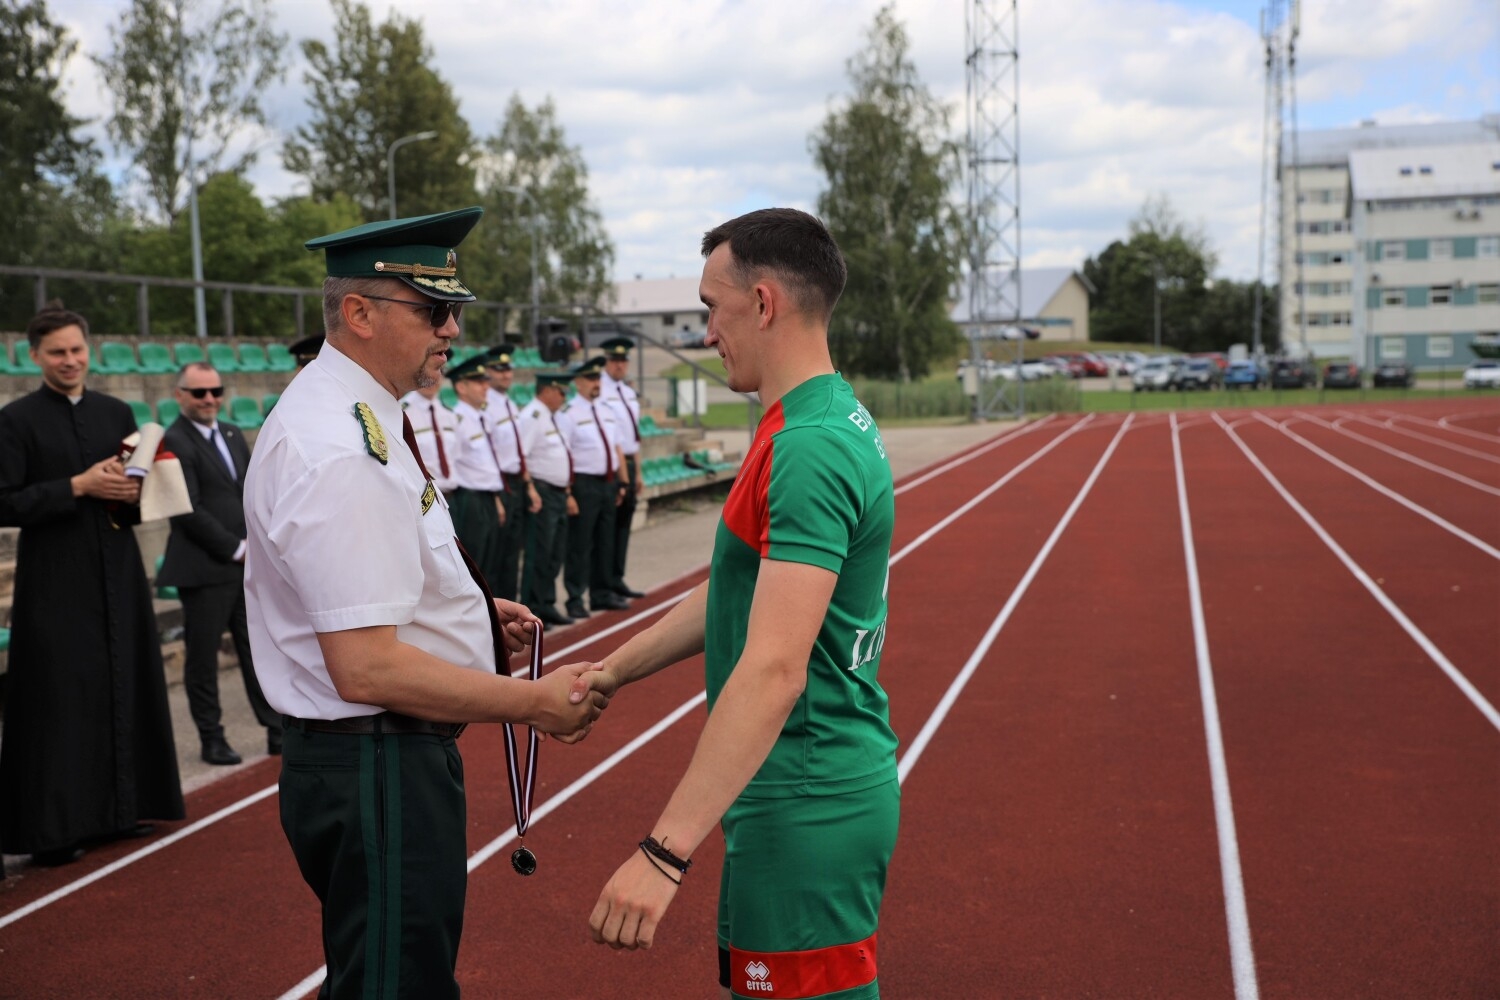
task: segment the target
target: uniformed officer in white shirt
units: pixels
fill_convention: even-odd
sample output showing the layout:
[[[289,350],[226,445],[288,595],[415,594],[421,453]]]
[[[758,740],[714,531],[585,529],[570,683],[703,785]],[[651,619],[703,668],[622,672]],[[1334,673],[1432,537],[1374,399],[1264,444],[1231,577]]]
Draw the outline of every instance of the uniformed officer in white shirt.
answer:
[[[607,700],[596,690],[570,699],[568,685],[581,676],[592,688],[594,675],[582,665],[559,668],[535,682],[511,677],[505,660],[528,642],[537,623],[519,604],[491,600],[465,566],[443,495],[425,475],[398,399],[406,392],[437,381],[457,333],[456,313],[473,296],[457,279],[453,251],[482,213],[476,209],[371,224],[308,242],[308,249],[325,249],[329,277],[324,289],[327,341],[319,356],[294,378],[263,427],[246,478],[248,616],[257,676],[269,703],[282,714],[285,729],[279,794],[282,825],[305,880],[320,900],[327,975],[323,995],[458,998],[454,973],[466,888],[465,796],[456,737],[467,722],[522,722],[570,741],[586,733]]]
[[[454,465],[457,485],[452,497],[453,515],[461,541],[481,570],[493,593],[497,595],[503,590],[504,581],[500,560],[503,533],[506,529],[506,510],[503,502],[505,482],[491,432],[492,416],[487,409],[488,380],[482,357],[476,356],[449,369],[447,374],[459,399],[454,408],[459,443]]]
[[[522,576],[522,600],[531,611],[549,625],[573,624],[574,619],[563,614],[556,608],[556,580],[565,560],[569,515],[578,512],[572,493],[572,461],[567,445],[572,429],[570,419],[562,412],[572,375],[567,372],[539,372],[536,376],[536,396],[521,412],[518,422],[531,480],[540,500],[540,507],[528,520]]]
[[[569,519],[564,581],[567,595],[566,614],[576,619],[589,617],[589,611],[624,610],[630,603],[614,591],[609,579],[613,568],[615,513],[626,491],[625,473],[613,411],[598,401],[604,364],[603,356],[590,359],[572,368],[576,393],[565,411],[573,424],[568,444],[573,460],[573,494],[579,511]],[[586,591],[589,597],[589,610],[584,609],[583,598]]]
[[[625,469],[625,477],[629,486],[616,510],[613,558],[609,582],[614,592],[625,598],[644,597],[644,593],[633,589],[624,580],[631,530],[638,497],[644,486],[640,468],[641,438],[639,425],[641,413],[640,402],[634,389],[627,381],[631,351],[635,342],[629,337],[615,337],[601,343],[605,359],[599,402],[609,407],[613,413]]]
[[[502,502],[505,509],[505,528],[500,537],[500,548],[497,559],[502,582],[495,595],[516,600],[518,595],[520,563],[529,516],[540,509],[541,501],[532,484],[517,422],[521,411],[509,396],[515,375],[509,346],[502,345],[492,349],[483,356],[488,380],[486,415],[490,434],[505,482]]]
[[[412,424],[422,460],[438,489],[449,496],[457,486],[453,465],[458,443],[456,415],[439,399],[439,383],[414,390],[401,398],[401,404]]]

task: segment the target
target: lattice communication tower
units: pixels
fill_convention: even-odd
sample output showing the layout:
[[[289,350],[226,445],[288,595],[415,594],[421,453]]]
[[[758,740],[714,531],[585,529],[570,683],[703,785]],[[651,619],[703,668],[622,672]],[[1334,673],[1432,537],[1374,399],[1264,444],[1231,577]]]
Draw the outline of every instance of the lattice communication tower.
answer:
[[[1023,317],[1020,274],[1021,243],[1017,0],[973,0],[967,5],[966,34],[967,198],[969,233],[968,279],[971,371],[977,374],[974,419],[1025,412],[1021,368],[1023,339],[1017,339],[1015,379],[984,379],[982,361],[990,344],[1001,344],[1004,330],[1016,337]]]

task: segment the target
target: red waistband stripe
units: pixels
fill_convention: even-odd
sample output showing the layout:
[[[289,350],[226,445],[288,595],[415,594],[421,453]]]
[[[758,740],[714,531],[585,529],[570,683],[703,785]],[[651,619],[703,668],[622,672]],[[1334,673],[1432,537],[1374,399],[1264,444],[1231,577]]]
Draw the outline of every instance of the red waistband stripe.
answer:
[[[876,934],[862,941],[813,950],[786,952],[753,952],[730,946],[730,979],[733,992],[742,997],[766,997],[775,1000],[797,1000],[824,995],[865,985],[876,979]]]

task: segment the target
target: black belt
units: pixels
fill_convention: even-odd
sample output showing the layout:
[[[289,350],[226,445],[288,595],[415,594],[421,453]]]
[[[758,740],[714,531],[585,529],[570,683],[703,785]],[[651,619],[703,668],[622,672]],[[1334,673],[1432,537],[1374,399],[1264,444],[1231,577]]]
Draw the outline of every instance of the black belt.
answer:
[[[467,724],[434,722],[391,712],[383,713],[332,720],[306,719],[283,716],[283,726],[293,728],[298,728],[304,731],[348,735],[370,735],[381,733],[400,735],[412,734],[456,738],[465,730]]]

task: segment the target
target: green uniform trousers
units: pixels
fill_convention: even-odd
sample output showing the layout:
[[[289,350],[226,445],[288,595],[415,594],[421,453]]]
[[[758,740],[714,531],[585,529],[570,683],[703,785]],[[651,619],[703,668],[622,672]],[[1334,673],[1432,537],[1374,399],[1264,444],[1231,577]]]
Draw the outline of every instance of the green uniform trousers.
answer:
[[[322,934],[328,974],[318,997],[339,1000],[460,997],[454,975],[466,895],[466,807],[461,757],[454,739],[430,735],[355,735],[308,732],[293,724],[285,728],[280,786],[281,822],[303,877],[322,903]]]
[[[541,511],[527,517],[525,543],[525,560],[522,572],[522,602],[534,612],[543,607],[556,607],[556,579],[562,568],[566,550],[568,529],[566,490],[535,479],[535,485],[542,502]]]
[[[614,589],[609,578],[612,571],[617,489],[615,479],[601,476],[578,474],[574,477],[573,492],[580,513],[569,520],[566,563],[564,580],[569,602],[581,602],[586,590],[590,595],[591,602],[613,594]]]
[[[632,523],[637,504],[635,485],[638,475],[638,455],[625,456],[629,488],[625,491],[623,500],[616,510],[613,551],[609,582],[610,586],[618,591],[623,591],[627,585],[625,579],[626,564]]]
[[[483,574],[492,594],[498,596],[503,580],[500,558],[503,529],[500,523],[496,501],[503,493],[471,490],[460,486],[450,498],[450,511],[456,533],[463,546]]]
[[[513,601],[518,600],[519,573],[522,553],[525,547],[526,523],[530,517],[526,483],[519,474],[506,477],[506,490],[500,495],[506,517],[505,524],[501,527],[496,561],[500,578],[499,586],[492,588],[493,596]]]

